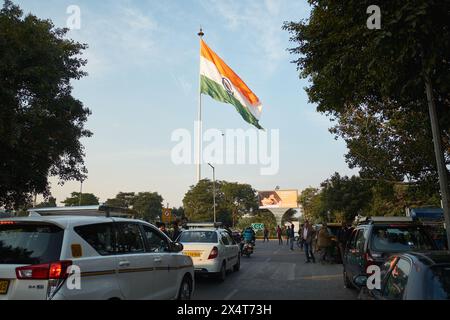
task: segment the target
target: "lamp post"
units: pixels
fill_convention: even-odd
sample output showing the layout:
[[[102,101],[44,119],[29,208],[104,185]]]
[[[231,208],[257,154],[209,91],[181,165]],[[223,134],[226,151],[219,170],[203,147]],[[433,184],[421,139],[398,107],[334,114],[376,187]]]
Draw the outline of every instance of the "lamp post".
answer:
[[[214,221],[214,225],[216,222],[216,194],[215,177],[215,167],[208,163],[208,165],[212,168],[213,172],[213,203]]]
[[[79,206],[81,206],[82,202],[82,193],[83,181],[81,178],[80,183],[80,187],[79,202]]]

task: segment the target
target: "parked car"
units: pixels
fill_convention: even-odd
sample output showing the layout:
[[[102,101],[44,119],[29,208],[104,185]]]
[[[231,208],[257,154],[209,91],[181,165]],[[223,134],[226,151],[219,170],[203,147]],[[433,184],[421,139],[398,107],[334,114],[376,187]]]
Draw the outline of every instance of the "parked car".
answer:
[[[174,242],[152,225],[146,222],[132,219],[102,216],[83,216],[83,210],[71,209],[51,209],[57,212],[58,216],[45,216],[35,215],[28,217],[4,219],[0,220],[0,300],[13,299],[53,300],[68,299],[190,299],[194,289],[194,272],[192,259],[182,254],[182,245]],[[80,272],[80,288],[69,287],[68,279],[74,266],[78,267]],[[70,210],[70,215],[63,215]]]
[[[430,250],[437,250],[436,246],[422,225],[414,223],[411,218],[403,217],[374,217],[361,222],[355,227],[344,251],[343,260],[343,277],[345,286],[350,288],[355,287],[353,280],[355,276],[365,274],[368,266],[373,264],[381,266],[391,254],[411,251]]]
[[[240,250],[239,246],[225,229],[213,228],[205,228],[203,229],[191,229],[184,231],[179,238],[179,242],[183,244],[184,248],[183,253],[191,257],[193,260],[196,275],[212,275],[217,277],[220,281],[224,281],[228,270],[239,271],[240,267]]]
[[[381,289],[368,290],[366,286],[367,280],[367,275],[357,276],[354,282],[358,283],[361,288],[359,299],[366,300],[450,300],[450,255],[449,251],[431,251],[429,252],[408,252],[391,256],[384,265],[382,269]]]

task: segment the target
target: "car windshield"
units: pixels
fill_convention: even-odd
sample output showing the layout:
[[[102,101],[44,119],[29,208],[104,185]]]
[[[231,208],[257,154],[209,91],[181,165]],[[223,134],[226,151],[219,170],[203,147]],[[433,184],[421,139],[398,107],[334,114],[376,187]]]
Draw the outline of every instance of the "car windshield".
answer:
[[[0,264],[39,264],[59,261],[64,230],[56,226],[48,224],[20,223],[13,223],[9,224],[0,224]]]
[[[434,246],[429,238],[426,234],[423,228],[416,226],[375,226],[372,235],[371,246],[374,251],[389,252],[402,252],[414,250],[433,250]]]
[[[217,243],[218,241],[218,237],[216,232],[212,231],[185,231],[180,235],[179,242],[190,243]]]
[[[429,276],[431,277],[430,281],[426,281],[429,285],[429,298],[435,300],[450,300],[450,265],[439,265],[437,266],[433,266],[430,270]]]

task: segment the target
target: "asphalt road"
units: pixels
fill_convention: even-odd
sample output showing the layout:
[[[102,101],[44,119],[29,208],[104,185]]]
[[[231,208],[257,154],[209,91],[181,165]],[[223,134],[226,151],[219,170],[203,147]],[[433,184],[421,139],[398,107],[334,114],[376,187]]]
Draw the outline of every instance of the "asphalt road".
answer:
[[[241,257],[241,268],[239,272],[229,273],[225,282],[221,283],[213,279],[201,278],[196,278],[196,288],[193,296],[193,300],[303,300],[314,299],[331,300],[356,299],[357,292],[344,288],[342,277],[342,265],[336,264],[323,265],[318,262],[306,264],[304,252],[297,247],[292,252],[286,244],[280,246],[276,240],[271,240],[268,244],[258,240],[254,254],[249,258]]]

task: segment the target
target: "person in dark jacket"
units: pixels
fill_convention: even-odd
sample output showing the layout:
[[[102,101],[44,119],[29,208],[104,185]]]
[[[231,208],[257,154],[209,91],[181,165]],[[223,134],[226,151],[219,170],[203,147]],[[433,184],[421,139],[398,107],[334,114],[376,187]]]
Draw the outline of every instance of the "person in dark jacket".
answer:
[[[172,238],[171,236],[172,241],[176,241],[179,236],[181,233],[180,228],[179,230],[178,222],[174,221],[173,223],[173,227]]]
[[[267,227],[264,227],[263,235],[264,235],[263,241],[264,243],[267,239],[267,242],[269,242],[269,231]]]

